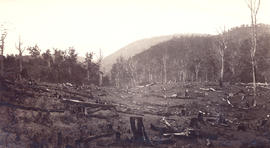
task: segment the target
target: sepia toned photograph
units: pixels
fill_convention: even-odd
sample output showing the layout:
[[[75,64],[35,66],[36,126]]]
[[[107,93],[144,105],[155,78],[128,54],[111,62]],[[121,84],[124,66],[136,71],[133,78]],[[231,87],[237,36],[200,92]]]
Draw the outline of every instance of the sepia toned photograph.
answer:
[[[270,148],[270,98],[270,0],[0,0],[0,148],[157,148]]]

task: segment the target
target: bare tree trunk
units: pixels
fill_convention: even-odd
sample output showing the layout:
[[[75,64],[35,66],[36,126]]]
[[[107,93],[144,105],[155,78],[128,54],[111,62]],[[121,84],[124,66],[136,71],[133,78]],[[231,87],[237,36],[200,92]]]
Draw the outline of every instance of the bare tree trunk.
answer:
[[[2,77],[4,74],[4,39],[2,36],[1,41],[1,53],[0,58],[1,66],[0,73]]]
[[[51,63],[49,58],[47,61],[47,65],[50,71],[51,67]]]
[[[220,86],[223,87],[223,83],[224,71],[224,50],[221,56],[221,73],[220,82]]]
[[[178,71],[178,81],[182,81],[181,75],[181,71]]]
[[[224,55],[227,48],[228,40],[228,33],[225,28],[225,26],[219,34],[218,44],[218,48],[220,56],[221,62],[220,76],[219,83],[220,87],[223,87],[224,73]]]
[[[187,71],[185,69],[183,72],[183,82],[186,82],[187,75]]]
[[[0,75],[3,76],[4,74],[4,57],[5,56],[1,55],[0,56],[1,70]]]
[[[22,46],[21,38],[19,36],[19,41],[18,46],[15,45],[16,48],[19,52],[19,81],[23,80],[22,79],[22,73],[23,69],[22,60],[23,60],[22,57],[23,59],[22,55],[25,49],[22,49],[21,45]]]
[[[195,81],[198,81],[198,75],[199,71],[197,67],[195,70]]]
[[[195,64],[195,80],[198,81],[199,79],[198,80],[199,76],[200,63],[199,62],[196,66]]]
[[[87,70],[87,80],[89,83],[90,79],[90,72],[88,68]]]
[[[167,55],[167,50],[165,54],[163,57],[163,66],[164,78],[164,82],[166,85],[167,81],[167,60],[168,56]]]
[[[256,65],[255,64],[254,57],[252,57],[252,69],[253,83],[253,100],[254,98],[253,102],[253,106],[256,106],[257,105],[256,98],[256,78],[255,69],[256,71],[255,67]]]
[[[71,76],[71,66],[69,66],[68,69],[69,76]]]
[[[208,72],[206,72],[205,75],[205,81],[208,82]]]
[[[22,54],[20,54],[19,57],[19,80],[22,80],[22,72],[23,68],[22,63]]]
[[[235,69],[233,65],[231,69],[232,73],[233,78],[235,75]]]
[[[166,73],[167,75],[166,66],[166,60],[164,56],[163,59],[163,67],[164,79],[164,83],[167,83],[167,78]]]
[[[251,39],[252,41],[252,45],[250,53],[251,53],[251,61],[252,67],[253,85],[253,98],[254,96],[253,106],[255,106],[257,105],[256,98],[256,67],[256,62],[255,55],[257,48],[257,16],[260,5],[260,0],[249,0],[248,2],[248,6],[250,10],[251,21],[252,33]]]
[[[120,83],[119,72],[117,72],[116,79],[116,87],[119,88],[120,88]]]
[[[100,71],[99,73],[99,86],[102,86],[103,82],[103,75]]]
[[[4,30],[0,30],[3,31],[1,35],[1,48],[0,63],[1,63],[0,67],[1,65],[0,70],[0,75],[3,76],[4,76],[4,49],[5,39],[7,35],[7,31],[6,30],[8,29],[2,28]],[[0,26],[3,27],[3,25]]]
[[[90,79],[90,75],[89,62],[87,60],[86,64],[87,62],[87,80],[89,83]]]

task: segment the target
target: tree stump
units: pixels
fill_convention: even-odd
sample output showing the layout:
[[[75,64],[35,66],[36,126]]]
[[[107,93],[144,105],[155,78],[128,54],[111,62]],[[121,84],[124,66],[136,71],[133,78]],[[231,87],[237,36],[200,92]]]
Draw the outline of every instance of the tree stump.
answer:
[[[142,117],[130,117],[130,120],[131,130],[133,134],[133,138],[134,142],[141,143],[150,143],[149,139],[145,131],[145,128],[143,124],[143,120]]]

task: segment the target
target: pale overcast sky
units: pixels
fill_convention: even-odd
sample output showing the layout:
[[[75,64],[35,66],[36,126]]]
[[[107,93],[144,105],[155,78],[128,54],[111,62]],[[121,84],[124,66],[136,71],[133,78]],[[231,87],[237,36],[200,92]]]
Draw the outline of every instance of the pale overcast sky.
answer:
[[[185,33],[200,33],[215,34],[217,29],[224,25],[228,28],[250,23],[250,13],[245,0],[0,0],[0,23],[7,23],[9,29],[6,41],[5,54],[18,53],[15,49],[15,43],[20,35],[25,46],[31,46],[36,44],[44,51],[49,48],[53,48],[66,49],[73,45],[81,57],[88,51],[98,52],[101,48],[105,56],[136,40],[156,36]],[[258,23],[263,23],[270,24],[270,0],[261,0],[261,7],[258,16]]]

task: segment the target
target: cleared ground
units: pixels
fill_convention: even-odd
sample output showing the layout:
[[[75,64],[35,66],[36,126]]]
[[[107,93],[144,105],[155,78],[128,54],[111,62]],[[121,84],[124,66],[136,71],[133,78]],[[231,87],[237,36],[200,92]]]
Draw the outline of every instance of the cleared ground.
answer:
[[[59,84],[37,83],[29,81],[17,83],[1,79],[0,92],[1,99],[0,110],[0,147],[118,147],[234,147],[270,147],[270,132],[269,128],[270,106],[269,98],[270,90],[267,85],[259,84],[257,94],[257,106],[253,108],[253,94],[251,85],[245,84],[228,84],[221,88],[216,84],[212,83],[158,84],[151,84],[134,88],[126,89],[118,89],[110,87],[82,86],[76,86],[68,83],[64,84]],[[131,127],[131,121],[130,117],[142,118],[144,128],[142,129],[136,124],[138,131],[144,132],[143,134],[137,133]],[[143,137],[138,139],[138,135]]]

